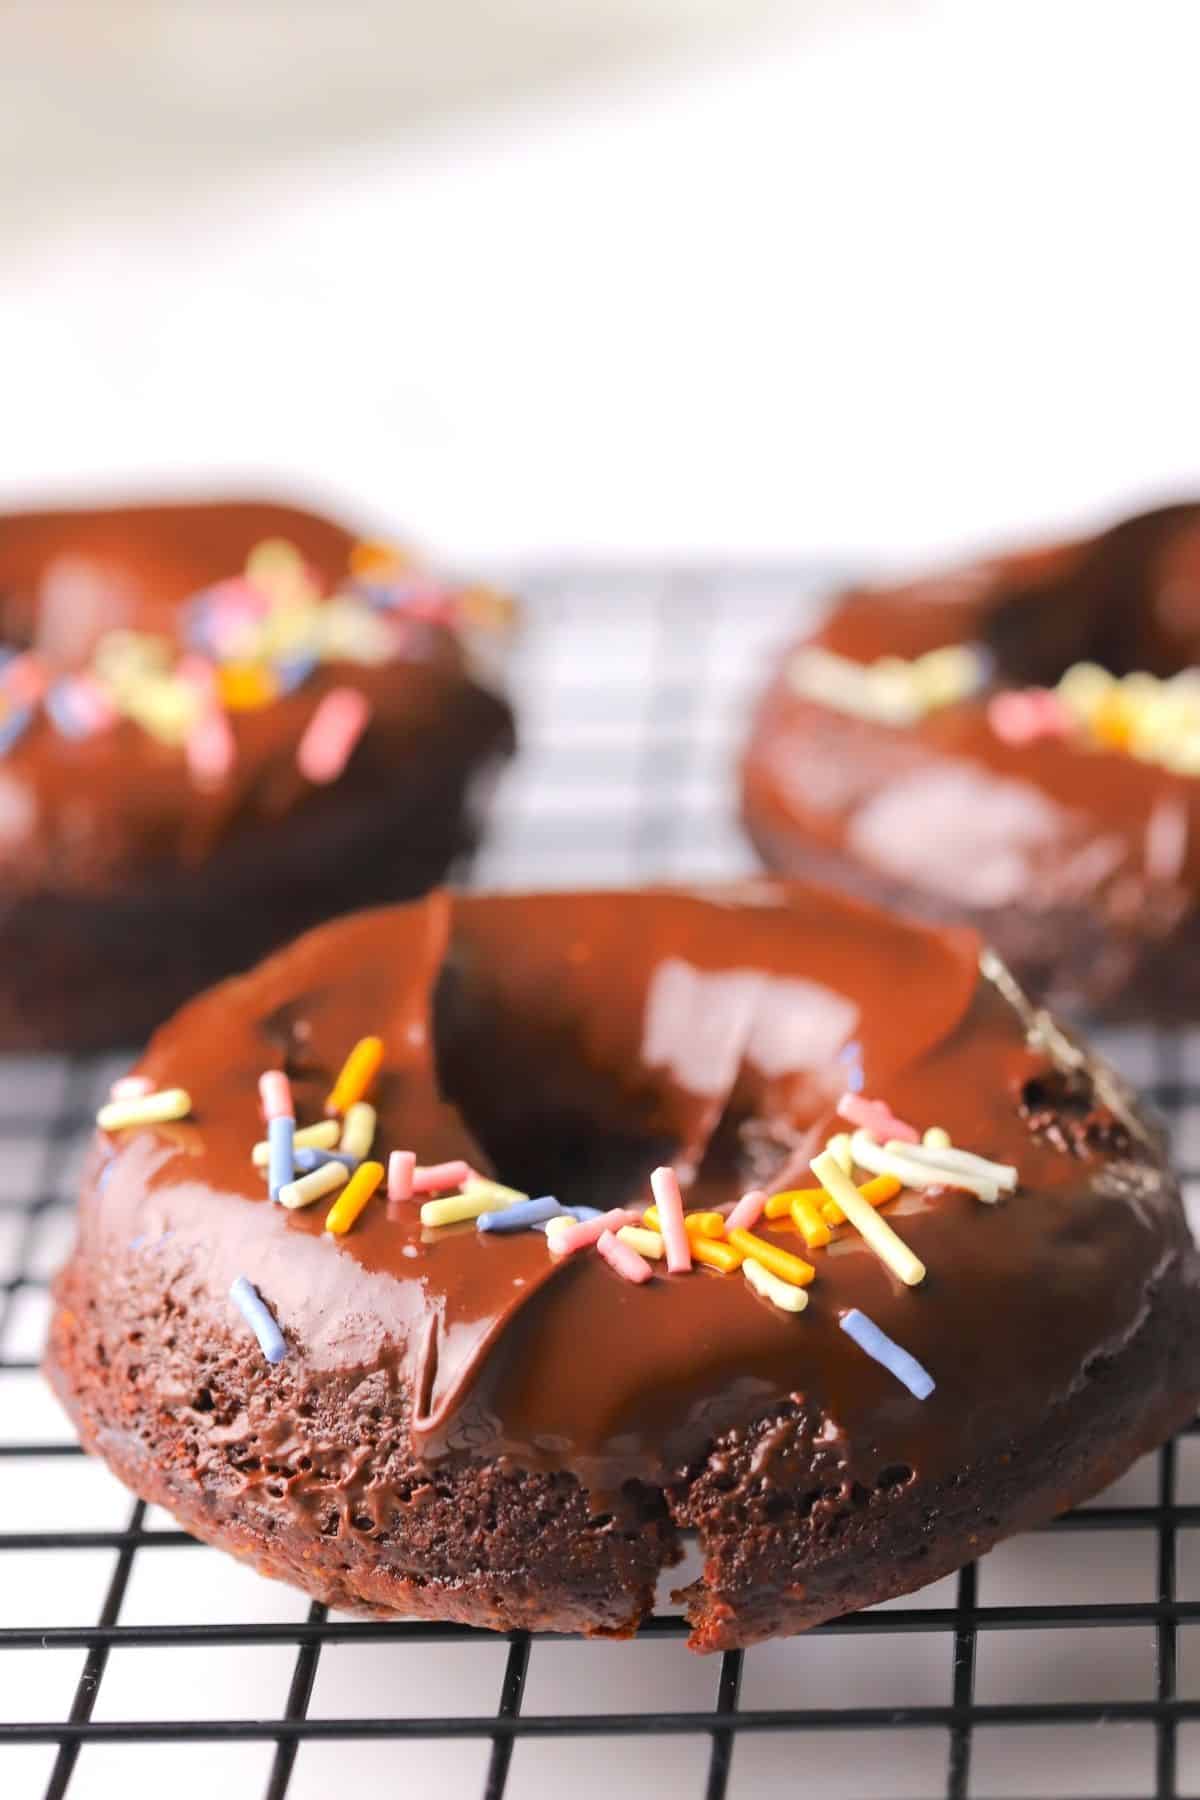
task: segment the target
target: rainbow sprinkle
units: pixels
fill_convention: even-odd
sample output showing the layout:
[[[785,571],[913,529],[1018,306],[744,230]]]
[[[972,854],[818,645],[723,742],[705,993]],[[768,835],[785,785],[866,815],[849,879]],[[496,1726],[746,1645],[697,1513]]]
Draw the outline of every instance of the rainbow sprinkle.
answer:
[[[269,1365],[275,1365],[282,1361],[288,1352],[286,1342],[274,1317],[246,1276],[240,1275],[230,1284],[230,1297],[254,1333]]]
[[[866,1315],[857,1309],[848,1309],[839,1319],[840,1328],[856,1342],[865,1353],[886,1368],[919,1400],[924,1400],[936,1389],[934,1380],[919,1362],[887,1335]]]

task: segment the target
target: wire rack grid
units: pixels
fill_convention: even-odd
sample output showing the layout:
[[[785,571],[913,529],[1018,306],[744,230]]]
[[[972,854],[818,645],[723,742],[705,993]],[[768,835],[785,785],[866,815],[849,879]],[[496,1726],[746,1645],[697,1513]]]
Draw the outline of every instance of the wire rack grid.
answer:
[[[222,1781],[230,1795],[314,1800],[340,1781],[368,1800],[398,1792],[525,1800],[540,1794],[750,1800],[799,1795],[887,1800],[1200,1794],[1200,1436],[1187,1432],[1093,1503],[917,1594],[784,1642],[712,1659],[691,1656],[667,1587],[640,1638],[627,1644],[491,1636],[452,1625],[359,1621],[338,1615],[196,1543],[80,1454],[38,1373],[50,1275],[70,1245],[76,1175],[95,1107],[119,1063],[29,1057],[0,1064],[0,1790],[1,1800],[190,1800]],[[826,585],[818,571],[544,571],[524,584],[528,624],[514,660],[524,752],[500,793],[473,881],[492,886],[559,886],[729,877],[754,867],[734,820],[734,755],[767,654]],[[1200,1034],[1104,1033],[1107,1050],[1167,1113],[1185,1180],[1200,1193]]]

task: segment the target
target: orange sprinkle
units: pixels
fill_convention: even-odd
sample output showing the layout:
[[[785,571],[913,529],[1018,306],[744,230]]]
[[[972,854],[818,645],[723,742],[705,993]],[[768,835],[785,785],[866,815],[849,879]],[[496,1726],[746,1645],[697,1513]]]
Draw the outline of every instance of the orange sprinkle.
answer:
[[[384,1047],[383,1040],[376,1035],[359,1039],[349,1053],[325,1102],[326,1114],[343,1114],[368,1091],[383,1061]]]
[[[1118,693],[1112,695],[1101,702],[1092,721],[1092,731],[1101,744],[1115,750],[1128,749],[1131,733],[1131,722],[1130,710],[1123,696]]]
[[[773,1220],[786,1219],[790,1216],[792,1203],[795,1199],[802,1199],[817,1205],[829,1198],[824,1189],[818,1188],[790,1190],[769,1196],[764,1210],[766,1217]]]
[[[224,707],[231,712],[258,710],[270,704],[278,697],[279,687],[277,678],[268,666],[255,663],[229,663],[219,670],[217,676],[219,696]]]
[[[728,1241],[745,1256],[752,1257],[779,1278],[796,1286],[805,1286],[813,1280],[816,1271],[811,1264],[752,1233],[736,1228],[729,1235]]]
[[[861,1185],[859,1191],[865,1200],[876,1209],[892,1199],[901,1191],[903,1184],[899,1178],[889,1175],[880,1175]],[[826,1221],[832,1225],[845,1224],[845,1214],[835,1200],[829,1199],[822,1209]]]
[[[714,1239],[723,1237],[725,1232],[725,1220],[721,1214],[714,1212],[684,1212],[685,1227],[690,1237],[698,1235],[703,1238]],[[657,1206],[651,1204],[643,1215],[642,1222],[646,1227],[655,1230],[661,1230]]]
[[[412,558],[401,548],[382,540],[361,540],[352,546],[348,559],[350,571],[353,575],[363,577],[375,574],[392,573],[411,566]]]
[[[373,1161],[363,1161],[355,1170],[326,1216],[325,1230],[334,1235],[342,1235],[348,1232],[384,1178],[383,1164]]]
[[[831,1240],[831,1231],[817,1203],[806,1194],[797,1192],[792,1198],[790,1211],[793,1222],[802,1233],[807,1247],[811,1249],[827,1245]]]
[[[741,1265],[744,1259],[743,1252],[729,1242],[696,1234],[691,1240],[691,1251],[694,1261],[705,1264],[727,1274],[735,1272]]]

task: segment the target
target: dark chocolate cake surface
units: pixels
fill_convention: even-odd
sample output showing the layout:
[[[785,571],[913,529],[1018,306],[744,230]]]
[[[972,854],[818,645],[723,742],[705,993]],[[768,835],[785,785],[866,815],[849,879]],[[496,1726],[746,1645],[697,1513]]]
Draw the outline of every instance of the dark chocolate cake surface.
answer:
[[[683,1529],[699,1531],[707,1567],[688,1604],[700,1649],[752,1642],[915,1587],[1092,1492],[1191,1413],[1199,1390],[1198,1263],[1159,1140],[1111,1074],[1033,1010],[972,932],[915,926],[814,888],[764,883],[702,892],[434,897],[337,921],[192,1003],[155,1036],[139,1068],[156,1089],[186,1088],[188,1117],[98,1136],[84,1185],[78,1250],[59,1279],[47,1368],[89,1448],[193,1530],[338,1605],[514,1626],[624,1632],[636,1626]],[[881,1213],[928,1273],[907,1286],[847,1222],[810,1250],[787,1220],[762,1222],[760,1237],[814,1266],[803,1313],[783,1313],[741,1276],[704,1267],[629,1284],[592,1250],[555,1258],[542,1235],[422,1225],[418,1205],[373,1198],[345,1236],[328,1235],[325,1204],[293,1211],[272,1203],[249,1150],[262,1131],[257,1081],[266,1068],[287,1072],[299,1121],[317,1120],[346,1051],[372,1033],[384,1041],[374,1155],[411,1148],[423,1166],[458,1159],[517,1190],[584,1206],[644,1208],[652,1168],[674,1165],[690,1211],[725,1208],[749,1187],[812,1187],[808,1162],[836,1130],[848,1059],[895,1116],[1016,1171],[1016,1187],[991,1203],[952,1185],[904,1189]],[[846,1316],[863,1315],[933,1378],[923,1399],[848,1335]],[[238,1276],[250,1282],[282,1332],[287,1354],[270,1365],[229,1296]]]

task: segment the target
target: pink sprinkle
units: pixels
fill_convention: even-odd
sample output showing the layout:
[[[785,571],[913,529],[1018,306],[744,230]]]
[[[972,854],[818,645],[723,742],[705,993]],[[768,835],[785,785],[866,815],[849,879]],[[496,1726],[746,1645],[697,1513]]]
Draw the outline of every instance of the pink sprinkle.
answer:
[[[49,683],[47,673],[40,660],[31,652],[25,652],[15,657],[5,665],[3,673],[4,684],[12,698],[22,704],[34,704],[46,693]]]
[[[194,689],[206,705],[214,704],[217,696],[217,686],[215,666],[209,659],[194,652],[189,652],[180,659],[175,669],[176,676]]]
[[[1069,719],[1057,695],[1050,689],[1032,688],[1027,690],[1002,692],[992,697],[988,704],[988,720],[993,732],[1005,742],[1014,745],[1024,745],[1041,737],[1063,735],[1069,729]]]
[[[64,680],[68,693],[68,702],[84,734],[89,736],[110,729],[115,724],[117,715],[109,697],[99,682],[88,673]]]
[[[409,1201],[412,1197],[414,1187],[415,1155],[412,1151],[394,1150],[389,1157],[387,1186],[388,1200],[392,1203]]]
[[[612,1209],[597,1219],[579,1222],[555,1232],[553,1247],[556,1254],[569,1254],[596,1244],[603,1233],[614,1234],[624,1226],[640,1224],[640,1217],[637,1213],[624,1209]]]
[[[236,743],[231,725],[226,715],[217,709],[204,715],[193,727],[188,736],[185,747],[188,764],[193,776],[201,786],[217,785],[230,773],[236,758]]]
[[[436,1165],[414,1166],[411,1177],[411,1193],[415,1195],[441,1192],[461,1187],[471,1176],[473,1172],[469,1164],[461,1159]]]
[[[767,1197],[765,1191],[752,1189],[742,1196],[727,1217],[726,1230],[738,1229],[751,1230],[758,1224],[764,1209]]]
[[[259,1079],[259,1090],[264,1118],[268,1121],[278,1117],[295,1118],[294,1103],[288,1077],[282,1071],[272,1070],[262,1074]]]
[[[424,592],[411,593],[400,601],[400,607],[407,617],[420,619],[428,623],[453,628],[458,619],[459,609],[456,596],[441,589],[432,588]]]
[[[334,781],[341,775],[366,726],[370,713],[370,703],[359,690],[344,687],[331,690],[320,702],[301,739],[297,751],[297,764],[302,775],[314,784],[325,784]]]
[[[140,1098],[154,1090],[154,1084],[148,1077],[140,1075],[128,1075],[113,1082],[110,1091],[110,1100],[120,1101]]]
[[[920,1142],[920,1134],[911,1126],[895,1117],[887,1105],[852,1093],[843,1093],[836,1110],[843,1119],[864,1129],[883,1142],[894,1140],[915,1144]]]
[[[628,1244],[621,1242],[609,1229],[603,1229],[598,1237],[596,1247],[600,1254],[619,1275],[633,1283],[642,1283],[651,1279],[652,1273],[650,1263]]]
[[[658,1214],[661,1234],[664,1238],[668,1271],[677,1273],[690,1271],[692,1267],[690,1246],[684,1222],[683,1204],[678,1181],[673,1168],[661,1167],[651,1173],[650,1181]]]

